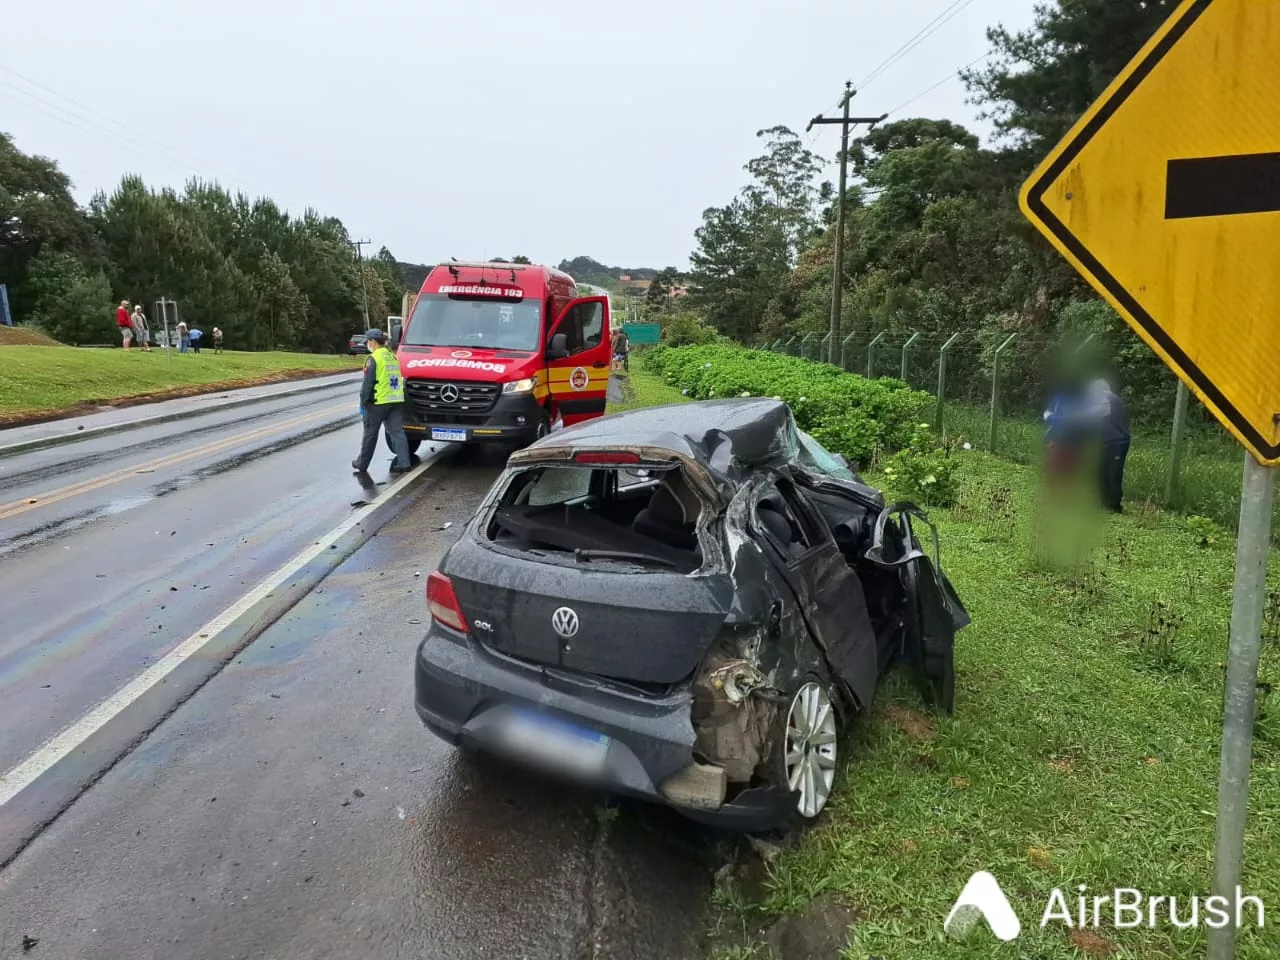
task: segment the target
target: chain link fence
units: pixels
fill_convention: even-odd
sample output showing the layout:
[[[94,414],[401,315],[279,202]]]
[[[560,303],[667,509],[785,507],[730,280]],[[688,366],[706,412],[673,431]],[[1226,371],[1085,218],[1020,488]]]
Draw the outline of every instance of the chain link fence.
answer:
[[[764,349],[816,362],[832,362],[847,371],[871,378],[896,377],[936,398],[933,427],[940,436],[958,439],[1020,463],[1039,464],[1045,452],[1042,413],[1056,365],[1073,357],[1093,357],[1105,368],[1108,346],[1090,337],[1071,343],[1006,334],[1002,339],[984,340],[970,333],[865,335],[854,332],[831,349],[830,336],[814,334],[781,338],[764,345]],[[1209,518],[1231,530],[1238,524],[1241,448],[1178,383],[1171,372],[1131,390],[1120,384],[1117,388],[1134,415],[1132,447],[1126,473],[1126,498]]]

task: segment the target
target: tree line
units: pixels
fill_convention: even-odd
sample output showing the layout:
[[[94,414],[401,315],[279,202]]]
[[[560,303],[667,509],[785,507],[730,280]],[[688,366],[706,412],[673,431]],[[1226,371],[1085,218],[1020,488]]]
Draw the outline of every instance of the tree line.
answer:
[[[1091,335],[1130,394],[1151,408],[1167,411],[1174,384],[1159,362],[1024,219],[1016,205],[1019,185],[1176,6],[1176,0],[1056,0],[1038,5],[1033,24],[1023,32],[989,28],[986,65],[960,74],[970,98],[996,127],[995,145],[985,148],[971,131],[946,119],[902,118],[875,127],[850,144],[852,184],[846,193],[846,246],[841,266],[844,291],[842,327],[863,342],[883,332],[887,342],[901,343],[913,333],[938,340],[961,330],[976,371],[989,372],[991,354],[1012,333],[1019,334],[1001,364],[1015,374],[1012,389],[1028,398],[1042,389],[1047,345]],[[817,181],[823,163],[790,128],[779,126],[759,132],[764,152],[745,166],[749,181],[728,203],[705,210],[691,257],[689,303],[713,329],[740,342],[760,344],[791,336],[825,335],[829,324],[835,189]]]
[[[362,327],[366,297],[370,322],[378,324],[399,311],[404,287],[400,266],[385,246],[372,259],[358,259],[342,221],[311,209],[293,217],[269,199],[233,194],[215,183],[192,179],[182,191],[149,188],[138,176],[125,176],[112,193],[97,192],[86,209],[75,203],[70,181],[53,160],[20,152],[11,137],[0,131],[0,282],[7,284],[12,314],[18,322],[34,326],[67,344],[115,342],[113,307],[123,298],[142,305],[150,313],[161,297],[177,300],[181,318],[192,325],[223,328],[229,347],[248,350],[281,349],[322,352],[342,350],[350,334]]]

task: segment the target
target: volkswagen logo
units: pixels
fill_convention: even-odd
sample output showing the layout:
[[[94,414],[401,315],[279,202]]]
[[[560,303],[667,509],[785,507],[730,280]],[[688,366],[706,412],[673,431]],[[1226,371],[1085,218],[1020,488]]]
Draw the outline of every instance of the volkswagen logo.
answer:
[[[452,384],[445,384],[440,391],[440,399],[445,402],[450,403],[458,402],[460,395],[458,388]]]
[[[574,610],[568,607],[560,607],[554,611],[551,618],[553,628],[557,635],[566,640],[570,640],[576,636],[579,630],[580,624],[578,615]]]

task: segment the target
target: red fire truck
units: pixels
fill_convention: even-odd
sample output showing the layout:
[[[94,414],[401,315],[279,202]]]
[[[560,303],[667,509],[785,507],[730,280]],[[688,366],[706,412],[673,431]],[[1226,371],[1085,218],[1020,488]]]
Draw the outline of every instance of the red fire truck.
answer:
[[[545,265],[453,261],[433,268],[402,327],[397,353],[405,384],[405,422],[411,451],[425,441],[496,442],[524,446],[556,428],[603,415],[610,368],[610,316],[607,296],[578,297],[574,279]]]

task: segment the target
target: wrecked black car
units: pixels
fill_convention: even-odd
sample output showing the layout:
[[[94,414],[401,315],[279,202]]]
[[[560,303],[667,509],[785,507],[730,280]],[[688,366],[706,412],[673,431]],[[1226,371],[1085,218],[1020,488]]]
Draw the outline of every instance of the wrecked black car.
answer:
[[[913,670],[926,701],[949,712],[954,700],[953,643],[969,617],[938,565],[936,530],[911,504],[886,505],[883,496],[797,428],[786,404],[764,399],[735,399],[639,410],[565,428],[516,453],[426,586],[432,624],[416,656],[416,709],[427,727],[446,740],[545,764],[615,791],[666,803],[695,818],[741,830],[766,830],[818,816],[831,794],[843,719],[871,707],[881,675],[899,661]]]

